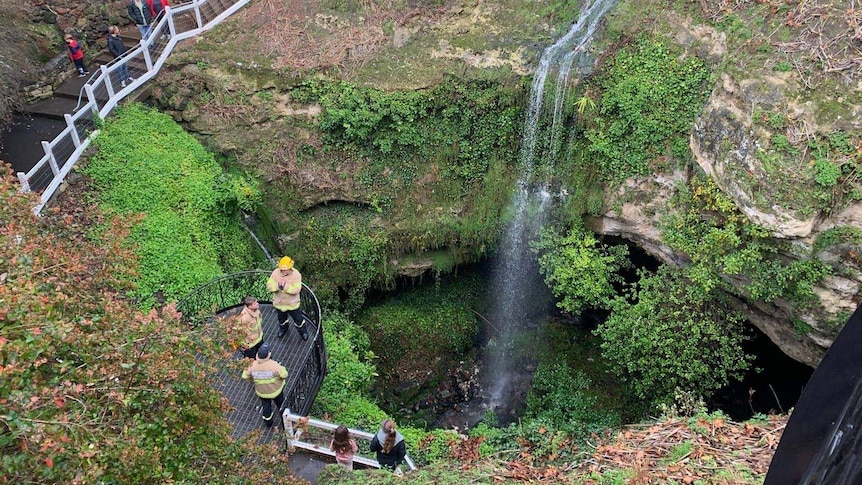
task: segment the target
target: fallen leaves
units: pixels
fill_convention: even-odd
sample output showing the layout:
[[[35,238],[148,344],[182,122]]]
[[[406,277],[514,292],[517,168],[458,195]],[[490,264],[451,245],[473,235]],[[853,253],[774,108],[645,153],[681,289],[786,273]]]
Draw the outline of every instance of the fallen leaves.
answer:
[[[684,483],[694,483],[698,481],[709,483],[743,483],[742,474],[762,475],[766,473],[788,418],[784,416],[770,416],[765,423],[734,423],[722,417],[691,420],[686,418],[671,418],[658,425],[654,424],[628,426],[610,441],[598,445],[590,458],[575,464],[575,468],[582,474],[601,474],[618,470],[634,470],[638,478],[630,483],[658,484],[671,482]],[[714,478],[717,470],[723,470],[723,478]],[[687,451],[681,457],[678,451],[683,448]]]

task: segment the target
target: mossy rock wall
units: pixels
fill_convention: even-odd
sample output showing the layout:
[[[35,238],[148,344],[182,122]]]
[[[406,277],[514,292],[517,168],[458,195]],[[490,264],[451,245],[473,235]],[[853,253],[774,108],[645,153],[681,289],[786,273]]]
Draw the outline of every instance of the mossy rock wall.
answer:
[[[517,173],[517,155],[531,70],[543,49],[559,36],[577,15],[579,4],[566,1],[529,3],[501,0],[493,2],[393,2],[375,7],[357,3],[302,2],[289,11],[259,1],[174,55],[154,91],[155,100],[219,151],[235,157],[238,167],[262,180],[268,214],[281,250],[296,255],[305,273],[319,281],[324,297],[348,294],[356,305],[368,287],[389,282],[396,274],[415,275],[483,257],[494,249]],[[821,234],[858,223],[859,188],[856,179],[859,107],[858,68],[839,63],[841,49],[828,51],[833,71],[816,72],[811,57],[786,47],[806,35],[805,25],[780,20],[808,13],[805,5],[780,7],[783,18],[757,2],[740,2],[730,12],[715,2],[659,4],[651,0],[624,0],[609,16],[600,41],[592,47],[599,68],[586,83],[573,79],[567,106],[568,149],[549,170],[563,197],[563,213],[574,220],[587,213],[596,232],[626,236],[669,264],[688,265],[691,256],[668,245],[662,238],[661,218],[674,211],[670,199],[699,173],[711,177],[755,226],[772,231],[776,247],[775,260],[816,259],[829,263],[833,274],[814,288],[821,302],[808,310],[788,300],[757,301],[740,288],[735,293],[750,318],[792,357],[814,366],[841,328],[841,317],[857,303],[860,280],[856,238],[846,237],[826,249],[813,250]],[[710,76],[697,85],[672,84],[670,89],[703,89],[689,104],[667,110],[690,119],[680,130],[637,145],[636,171],[599,162],[614,151],[602,141],[631,142],[643,127],[632,121],[651,109],[620,104],[610,111],[602,81],[617,54],[637,42],[662,45],[682,77],[706,65]],[[839,21],[829,25],[830,34],[839,44],[850,40]],[[631,132],[614,133],[618,125]]]

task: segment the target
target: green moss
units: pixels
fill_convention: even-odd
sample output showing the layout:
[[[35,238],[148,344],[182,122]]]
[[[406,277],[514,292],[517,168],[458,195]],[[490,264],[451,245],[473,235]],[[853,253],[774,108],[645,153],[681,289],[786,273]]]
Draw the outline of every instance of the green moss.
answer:
[[[365,331],[374,336],[372,349],[378,358],[380,372],[386,380],[398,378],[397,371],[407,361],[409,365],[432,366],[441,357],[449,358],[460,355],[473,345],[479,326],[476,315],[471,310],[476,307],[479,292],[478,279],[462,277],[457,280],[405,290],[363,310],[358,320]]]
[[[225,173],[215,160],[214,156],[166,115],[136,104],[120,108],[116,116],[107,121],[95,143],[98,151],[83,172],[92,177],[97,193],[97,199],[103,210],[117,217],[132,218],[141,213],[142,219],[134,225],[130,242],[138,245],[140,255],[140,277],[136,278],[137,288],[133,293],[143,307],[148,308],[155,304],[158,293],[169,301],[180,298],[194,288],[225,272],[239,271],[252,266],[252,255],[256,254],[254,244],[240,224],[239,213],[240,209],[251,210],[259,203],[259,194],[256,188],[242,178]]]

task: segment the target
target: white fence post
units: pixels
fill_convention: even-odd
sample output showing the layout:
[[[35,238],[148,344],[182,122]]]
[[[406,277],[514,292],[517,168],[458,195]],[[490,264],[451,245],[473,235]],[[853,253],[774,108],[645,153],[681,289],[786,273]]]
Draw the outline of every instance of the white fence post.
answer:
[[[70,114],[66,113],[68,114],[64,114],[64,118],[68,127],[71,131],[71,134],[74,145],[77,148],[81,146],[81,141],[77,130]]]
[[[59,176],[59,169],[52,149],[49,142],[43,140],[41,143],[44,151],[48,157],[48,162],[50,166],[55,177]]]
[[[29,183],[29,179],[27,177],[26,173],[22,172],[17,172],[17,175],[19,179],[19,182],[21,186],[21,191],[26,192],[30,192],[31,190]]]
[[[153,65],[147,42],[145,39],[141,39],[140,44],[142,48],[142,51],[147,69],[148,72],[153,70]]]
[[[171,6],[165,6],[165,14],[168,19],[168,24],[169,32],[172,37],[176,35],[176,30],[174,22],[174,16],[171,10]]]
[[[98,105],[92,85],[86,84],[85,83],[84,88],[90,103],[94,106],[97,112],[99,110]]]
[[[67,160],[61,160],[64,169],[59,168],[58,162],[53,152],[52,143],[59,143],[61,137],[59,134],[52,142],[42,141],[41,143],[46,156],[39,163],[47,161],[54,175],[42,195],[42,201],[32,209],[37,216],[45,204],[74,165],[83,150],[89,145],[92,136],[99,131],[87,132],[85,138],[77,128],[72,114],[64,114],[64,119],[70,132],[75,149]],[[171,36],[177,35],[185,38],[205,32],[201,6],[206,0],[192,0],[192,6],[167,7],[164,14],[168,16],[168,28]],[[82,108],[90,108],[94,122],[103,119],[101,110],[105,109],[105,117],[112,111],[118,101],[116,92],[110,78],[110,68],[104,65],[99,68],[104,77],[99,79],[106,84],[105,89],[108,99],[104,100],[104,108],[100,108],[93,84],[84,84],[83,90],[86,94],[88,102]],[[177,27],[174,22],[173,8],[182,8],[182,13],[193,9],[197,28],[177,34]],[[153,76],[156,67],[149,51],[149,45],[155,41],[143,38],[140,42],[147,71],[142,80],[135,80],[138,86]],[[229,9],[232,13],[247,4],[250,0],[227,0],[232,5],[210,20],[210,28],[225,18]],[[33,191],[29,181],[44,165],[38,165],[27,173],[17,172],[22,191]],[[169,55],[176,42],[168,42],[159,63],[159,68],[165,57]],[[78,105],[82,102],[79,96]],[[128,56],[124,61],[129,62]]]
[[[114,92],[107,66],[101,64],[100,69],[104,77],[104,81],[109,98],[113,98],[115,93]]]
[[[196,0],[195,0],[194,5],[194,9],[195,17],[197,25],[197,28],[200,29],[203,27],[203,23],[202,16],[200,9],[200,2]]]

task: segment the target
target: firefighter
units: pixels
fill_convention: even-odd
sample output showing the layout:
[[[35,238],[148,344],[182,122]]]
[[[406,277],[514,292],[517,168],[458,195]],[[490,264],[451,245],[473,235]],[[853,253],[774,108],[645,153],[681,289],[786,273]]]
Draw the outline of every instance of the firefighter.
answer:
[[[243,355],[247,358],[255,358],[256,355],[263,342],[262,317],[257,299],[251,296],[247,296],[243,301],[244,306],[238,317],[239,323],[239,327],[242,331],[244,336],[244,346]]]
[[[300,294],[302,286],[302,278],[300,272],[294,268],[294,262],[289,256],[285,256],[279,260],[278,265],[267,281],[267,290],[273,293],[272,305],[276,308],[279,327],[277,338],[281,338],[288,332],[288,315],[293,320],[294,324],[303,340],[308,340],[308,329],[305,318],[300,308]]]
[[[258,350],[257,358],[242,374],[242,378],[246,380],[253,380],[256,394],[262,402],[262,417],[267,428],[272,427],[274,414],[273,405],[274,400],[277,410],[280,410],[284,402],[283,392],[288,372],[282,365],[271,359],[271,351],[269,343],[263,343]]]

